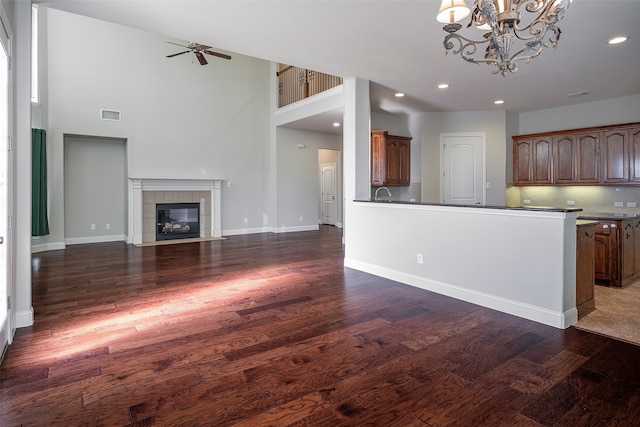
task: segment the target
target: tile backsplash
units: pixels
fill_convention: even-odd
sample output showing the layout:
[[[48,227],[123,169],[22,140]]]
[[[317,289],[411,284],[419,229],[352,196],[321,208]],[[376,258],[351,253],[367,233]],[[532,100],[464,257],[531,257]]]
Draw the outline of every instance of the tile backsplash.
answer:
[[[512,206],[525,206],[525,200],[530,200],[529,206],[567,207],[581,208],[587,212],[635,213],[640,215],[640,186],[622,186],[618,187],[610,186],[514,186],[507,189],[506,195],[507,205]],[[568,201],[572,201],[576,204],[572,207]]]

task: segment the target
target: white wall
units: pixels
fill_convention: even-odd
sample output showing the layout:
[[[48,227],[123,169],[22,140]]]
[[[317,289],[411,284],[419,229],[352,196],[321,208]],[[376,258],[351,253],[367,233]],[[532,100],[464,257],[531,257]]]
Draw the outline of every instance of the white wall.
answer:
[[[575,304],[575,250],[576,240],[575,223],[576,213],[519,211],[478,208],[450,207],[379,203],[355,203],[351,210],[353,218],[347,223],[345,265],[390,279],[564,329],[577,320]],[[423,263],[417,263],[417,254],[423,254]]]
[[[270,143],[270,62],[235,54],[230,62],[208,56],[209,66],[200,66],[191,53],[169,59],[164,57],[181,49],[165,41],[183,42],[147,32],[41,7],[47,14],[48,121],[46,127],[51,150],[49,159],[51,204],[50,215],[51,234],[39,243],[50,244],[64,241],[63,170],[63,142],[65,134],[123,138],[127,140],[128,176],[138,178],[193,178],[226,179],[222,196],[222,229],[258,228],[263,226],[262,184],[264,176],[264,157]],[[120,111],[122,120],[118,122],[100,120],[99,115],[102,108]]]

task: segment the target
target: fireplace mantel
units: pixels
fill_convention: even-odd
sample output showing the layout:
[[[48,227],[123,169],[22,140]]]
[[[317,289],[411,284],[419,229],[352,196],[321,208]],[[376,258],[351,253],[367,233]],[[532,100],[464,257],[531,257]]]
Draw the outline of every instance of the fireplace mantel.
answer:
[[[143,224],[143,191],[211,191],[211,238],[217,238],[222,237],[221,220],[221,185],[224,179],[178,179],[136,178],[128,178],[128,184],[129,190],[128,217],[130,226],[127,238],[127,243],[132,244],[141,244],[143,241],[142,236]]]

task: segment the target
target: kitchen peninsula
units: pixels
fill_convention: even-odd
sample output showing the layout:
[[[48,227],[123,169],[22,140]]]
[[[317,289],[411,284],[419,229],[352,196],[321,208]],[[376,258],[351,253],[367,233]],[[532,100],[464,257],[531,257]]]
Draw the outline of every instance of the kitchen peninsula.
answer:
[[[359,221],[348,225],[345,231],[345,266],[521,317],[560,328],[566,328],[577,321],[576,296],[576,220],[581,209],[491,206],[465,206],[422,203],[355,200],[348,208],[356,211]]]

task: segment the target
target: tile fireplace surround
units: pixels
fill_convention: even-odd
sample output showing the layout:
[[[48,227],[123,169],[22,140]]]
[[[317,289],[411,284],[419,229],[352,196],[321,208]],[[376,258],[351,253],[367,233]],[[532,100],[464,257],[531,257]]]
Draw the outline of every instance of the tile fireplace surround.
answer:
[[[149,210],[150,206],[144,206],[162,202],[180,202],[189,202],[196,201],[201,203],[201,226],[206,238],[222,238],[221,221],[221,189],[222,179],[163,179],[129,178],[128,183],[129,188],[128,223],[133,225],[127,238],[127,244],[141,244],[155,241],[155,206],[153,216],[144,211]]]

